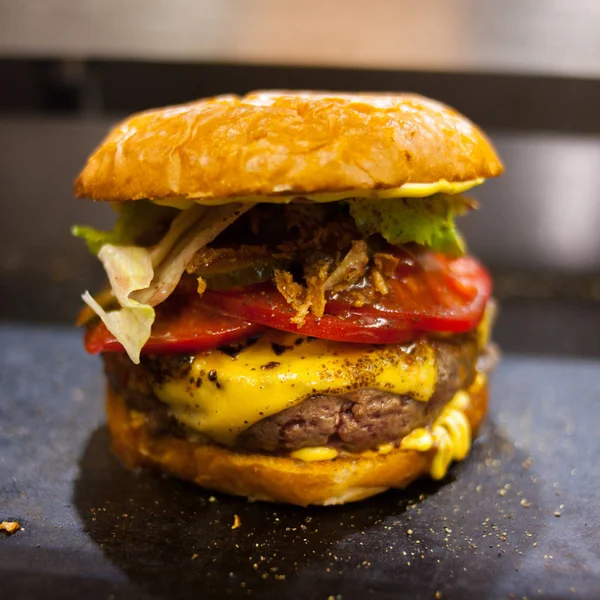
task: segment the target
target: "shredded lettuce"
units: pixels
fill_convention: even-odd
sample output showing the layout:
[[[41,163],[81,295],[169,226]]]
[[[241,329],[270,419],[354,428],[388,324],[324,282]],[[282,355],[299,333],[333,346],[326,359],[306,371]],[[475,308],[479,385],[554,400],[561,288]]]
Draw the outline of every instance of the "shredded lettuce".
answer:
[[[426,198],[397,198],[370,200],[357,198],[348,201],[351,214],[363,235],[381,234],[390,244],[399,245],[414,242],[428,247],[435,251],[451,256],[462,256],[465,252],[465,243],[454,223],[454,217],[464,213],[473,206],[472,202],[459,195],[436,194]]]
[[[225,206],[207,207],[196,205],[178,213],[161,239],[154,246],[128,245],[115,244],[113,240],[123,240],[132,233],[125,229],[126,218],[118,221],[114,231],[103,237],[99,231],[90,236],[88,231],[82,236],[102,262],[109,279],[113,293],[122,307],[118,310],[106,312],[87,291],[83,296],[83,300],[102,320],[110,331],[123,346],[132,361],[137,365],[140,361],[140,351],[150,336],[155,314],[153,307],[165,300],[174,290],[191,258],[200,248],[209,243],[222,231],[248,209],[252,205],[230,204]],[[134,228],[145,219],[138,214],[136,224],[130,222]],[[139,229],[134,233],[137,240],[146,232]],[[155,223],[152,218],[145,223]]]
[[[132,292],[148,287],[152,281],[153,275],[152,263],[149,252],[144,247],[128,246],[117,246],[110,244],[105,244],[100,248],[98,255],[108,276],[114,294],[122,308],[118,310],[107,312],[95,301],[86,290],[83,299],[102,320],[110,331],[121,343],[133,362],[139,363],[140,350],[149,338],[155,316],[154,307],[137,302],[129,297]]]

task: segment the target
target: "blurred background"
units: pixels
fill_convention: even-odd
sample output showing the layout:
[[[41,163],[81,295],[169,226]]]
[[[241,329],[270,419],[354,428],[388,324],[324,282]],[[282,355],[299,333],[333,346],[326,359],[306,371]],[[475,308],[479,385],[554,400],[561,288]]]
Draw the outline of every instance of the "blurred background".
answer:
[[[107,226],[113,220],[108,207],[72,198],[72,181],[89,154],[111,124],[132,111],[227,92],[241,93],[258,88],[413,91],[434,97],[455,106],[487,130],[506,164],[506,175],[475,191],[483,209],[460,222],[472,249],[493,270],[502,310],[496,336],[506,351],[600,356],[600,3],[596,0],[306,0],[292,3],[279,0],[26,0],[0,0],[0,247],[0,320],[72,322],[83,289],[98,289],[103,278],[99,264],[69,232],[71,222]]]

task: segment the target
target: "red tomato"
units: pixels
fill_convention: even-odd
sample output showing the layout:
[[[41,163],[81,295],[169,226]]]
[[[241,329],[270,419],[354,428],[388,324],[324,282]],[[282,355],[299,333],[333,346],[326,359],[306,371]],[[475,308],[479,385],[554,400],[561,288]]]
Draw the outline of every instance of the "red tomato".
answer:
[[[434,331],[460,333],[472,330],[480,321],[491,293],[491,280],[482,265],[472,257],[453,259],[430,252],[424,252],[415,257],[414,267],[407,266],[406,261],[401,262],[399,270],[388,282],[389,292],[374,305],[356,308],[344,300],[343,293],[327,303],[325,315],[318,319],[311,315],[307,316],[305,324],[300,328],[290,320],[294,315],[294,310],[271,284],[226,291],[205,291],[202,301],[216,311],[277,329],[337,341],[387,344],[408,341],[424,331]]]
[[[290,321],[295,312],[275,288],[270,285],[240,289],[233,291],[205,291],[203,301],[212,308],[228,315],[239,315],[246,319],[277,329],[330,340],[363,343],[380,343],[384,344],[399,343],[410,340],[413,336],[413,329],[402,324],[397,326],[388,318],[373,315],[341,312],[335,315],[325,314],[318,319],[309,313],[303,326],[299,327]]]
[[[453,259],[426,251],[416,258],[416,267],[412,272],[399,274],[388,280],[389,293],[381,297],[375,305],[350,309],[355,313],[389,318],[395,322],[409,323],[414,329],[429,331],[464,332],[473,329],[480,321],[491,294],[491,280],[486,270],[477,260],[469,256]],[[335,314],[347,312],[348,308],[342,297],[326,304],[328,312]]]
[[[220,314],[206,307],[196,293],[175,294],[156,307],[156,319],[153,325],[151,336],[142,349],[142,354],[177,353],[188,353],[192,354],[236,342],[249,337],[263,330],[263,326]],[[124,352],[123,347],[101,321],[85,332],[85,348],[91,355],[99,352]]]

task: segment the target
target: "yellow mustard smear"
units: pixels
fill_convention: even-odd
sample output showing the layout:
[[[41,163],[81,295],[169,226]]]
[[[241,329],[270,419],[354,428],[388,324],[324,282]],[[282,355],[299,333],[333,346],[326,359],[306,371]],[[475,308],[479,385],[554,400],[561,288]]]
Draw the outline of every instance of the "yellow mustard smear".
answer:
[[[153,388],[158,398],[168,404],[175,418],[190,428],[224,445],[232,445],[240,433],[262,419],[300,403],[310,395],[344,393],[359,388],[376,388],[411,397],[420,401],[428,401],[434,392],[437,376],[437,362],[434,348],[425,339],[405,345],[378,345],[352,344],[309,338],[295,334],[270,330],[254,343],[233,356],[218,350],[198,354],[185,375],[155,382]]]
[[[400,447],[403,450],[414,450],[420,452],[428,452],[433,446],[433,437],[429,430],[424,428],[417,428],[411,432],[401,440]]]
[[[465,412],[470,403],[470,395],[465,391],[459,391],[445,407],[430,429],[418,428],[401,440],[400,449],[427,452],[435,448],[435,452],[430,469],[431,478],[438,480],[446,475],[452,460],[460,461],[465,459],[469,452],[472,444],[472,432],[470,424]],[[485,375],[479,374],[473,386],[485,384]]]
[[[407,183],[399,187],[384,189],[354,189],[337,192],[321,192],[317,193],[264,195],[235,196],[223,198],[183,197],[176,197],[151,200],[156,204],[172,207],[183,210],[187,209],[195,204],[218,205],[236,202],[247,203],[260,203],[264,202],[282,204],[288,204],[299,198],[317,203],[335,202],[350,198],[382,199],[395,198],[417,198],[426,197],[437,193],[456,194],[462,193],[484,182],[484,177],[461,182],[451,182],[444,180],[427,183]]]
[[[338,451],[333,448],[325,446],[320,446],[316,447],[309,447],[301,448],[290,453],[291,457],[306,462],[311,462],[331,460],[338,456]]]

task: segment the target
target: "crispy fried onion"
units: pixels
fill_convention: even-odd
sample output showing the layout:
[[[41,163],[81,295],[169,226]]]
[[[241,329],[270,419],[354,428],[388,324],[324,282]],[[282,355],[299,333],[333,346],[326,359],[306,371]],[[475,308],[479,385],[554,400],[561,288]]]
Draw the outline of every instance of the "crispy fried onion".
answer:
[[[241,244],[234,247],[202,247],[193,257],[186,267],[187,272],[198,278],[198,292],[202,294],[207,283],[204,279],[213,271],[234,271],[240,265],[270,261],[275,286],[295,313],[291,321],[302,327],[309,313],[318,318],[324,314],[327,301],[340,294],[343,301],[357,307],[373,303],[379,296],[389,293],[388,281],[398,266],[399,260],[395,255],[371,250],[352,220],[343,211],[317,210],[312,207],[301,205],[289,205],[282,214],[278,207],[259,205],[248,213],[249,227],[252,234],[248,244]],[[288,270],[290,265],[301,266],[302,275],[299,279],[296,269]]]
[[[392,276],[399,263],[399,259],[391,254],[383,253],[376,253],[373,258],[373,262],[374,266],[371,270],[370,276],[372,285],[375,291],[385,296],[389,291],[386,279]]]
[[[374,253],[373,262],[375,267],[383,276],[387,277],[391,277],[398,266],[400,261],[398,257],[392,255],[387,253],[380,253]]]
[[[364,277],[369,263],[368,247],[364,240],[352,241],[352,246],[344,258],[333,271],[329,274],[330,264],[326,261],[320,261],[305,268],[305,285],[296,282],[289,271],[281,270],[276,270],[274,276],[275,285],[288,304],[292,306],[296,313],[291,321],[299,326],[303,325],[309,312],[318,318],[324,314],[326,303],[326,293],[337,293],[348,290],[355,284]],[[376,288],[382,293],[387,293],[387,288],[384,284]]]
[[[324,286],[325,291],[339,292],[355,283],[364,276],[366,270],[369,263],[369,257],[367,244],[364,240],[352,241],[352,246],[342,261],[329,276],[326,280]]]

